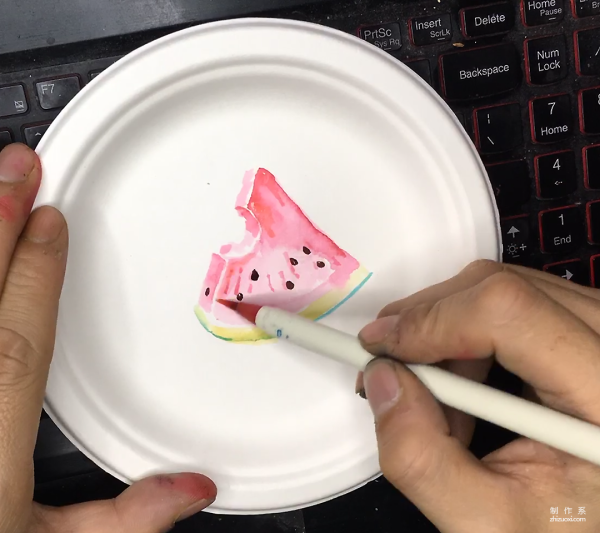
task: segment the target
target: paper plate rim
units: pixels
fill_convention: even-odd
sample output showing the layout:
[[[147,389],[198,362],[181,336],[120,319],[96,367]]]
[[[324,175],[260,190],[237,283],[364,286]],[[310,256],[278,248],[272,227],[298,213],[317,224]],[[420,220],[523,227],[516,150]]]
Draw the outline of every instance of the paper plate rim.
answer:
[[[299,21],[256,17],[214,22],[178,31],[151,42],[128,54],[104,71],[86,86],[69,104],[52,124],[37,148],[43,162],[44,154],[52,140],[54,132],[60,129],[73,113],[77,113],[80,106],[87,96],[92,91],[115,71],[127,68],[129,63],[146,54],[152,54],[153,50],[164,46],[179,39],[184,39],[189,35],[199,34],[243,26],[266,26],[270,28],[289,27],[331,36],[337,39],[348,41],[387,61],[393,68],[402,69],[405,75],[410,76],[421,85],[422,89],[429,93],[432,103],[445,104],[439,95],[415,73],[385,52],[352,35],[322,25]],[[121,474],[85,446],[53,408],[51,400],[47,395],[44,400],[44,408],[55,424],[82,453],[109,474],[127,484],[131,484],[132,480]],[[380,477],[382,472],[378,471],[363,481],[328,496],[286,507],[267,509],[247,510],[223,509],[213,506],[206,510],[216,514],[232,514],[245,515],[275,513],[297,510],[328,501],[353,491]],[[493,218],[496,229],[496,260],[501,259],[502,243],[499,216],[492,188],[485,168],[477,154],[471,140],[452,111],[448,108],[447,113],[457,127],[457,132],[461,132],[463,145],[468,145],[475,158],[483,180],[487,188],[490,214]]]

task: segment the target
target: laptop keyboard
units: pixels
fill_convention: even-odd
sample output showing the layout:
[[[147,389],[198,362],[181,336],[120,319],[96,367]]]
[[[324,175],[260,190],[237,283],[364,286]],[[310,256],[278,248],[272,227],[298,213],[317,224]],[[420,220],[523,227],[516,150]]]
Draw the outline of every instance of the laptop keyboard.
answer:
[[[291,9],[264,14],[320,23],[354,35],[382,49],[412,69],[448,103],[477,148],[486,167],[500,211],[505,262],[531,266],[584,285],[600,287],[600,0],[436,0],[414,1],[370,0],[319,1]],[[35,148],[60,110],[98,74],[135,47],[171,31],[169,27],[163,31],[24,54],[0,56],[0,148],[12,142],[23,142]],[[38,494],[54,495],[54,487],[44,493],[44,485],[64,475],[92,475],[95,467],[69,444],[46,416],[42,418],[36,454]],[[491,437],[479,435],[480,456],[498,445]],[[62,468],[59,458],[68,458]]]
[[[595,202],[600,199],[600,104],[600,0],[529,0],[492,2],[471,0],[447,2],[386,2],[324,3],[280,15],[324,24],[349,32],[384,50],[411,68],[447,101],[471,137],[487,167],[502,218],[505,261],[540,268],[586,285],[600,283],[600,210]],[[0,147],[18,140],[35,148],[57,114],[85,85],[120,55],[25,71],[0,74]]]
[[[487,168],[500,212],[505,262],[538,268],[581,284],[600,287],[600,0],[539,0],[487,1],[469,0],[453,2],[407,4],[390,8],[390,12],[372,13],[358,28],[358,36],[406,63],[445,99],[469,134]]]

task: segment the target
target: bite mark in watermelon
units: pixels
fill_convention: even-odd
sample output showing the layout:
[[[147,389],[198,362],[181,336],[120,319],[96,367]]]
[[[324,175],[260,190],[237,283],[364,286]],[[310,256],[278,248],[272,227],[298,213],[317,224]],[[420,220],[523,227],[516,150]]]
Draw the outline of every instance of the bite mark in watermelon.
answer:
[[[246,173],[234,208],[245,219],[246,229],[242,242],[222,246],[219,253],[213,253],[195,312],[202,326],[217,338],[238,343],[255,343],[275,340],[248,322],[231,309],[218,303],[218,299],[246,302],[277,307],[316,320],[330,314],[359,290],[371,276],[370,272],[348,253],[339,247],[312,223],[281,187],[270,172],[262,168]]]

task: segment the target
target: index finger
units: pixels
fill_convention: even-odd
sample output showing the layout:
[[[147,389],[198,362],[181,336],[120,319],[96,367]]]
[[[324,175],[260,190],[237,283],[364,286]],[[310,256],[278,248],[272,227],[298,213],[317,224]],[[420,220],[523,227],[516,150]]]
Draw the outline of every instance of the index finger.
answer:
[[[31,480],[32,458],[48,372],[53,350],[59,299],[66,264],[67,238],[66,224],[61,214],[53,208],[46,207],[33,212],[17,244],[8,273],[0,302],[0,472],[0,494],[23,504],[27,499],[31,502],[31,495],[28,491]]]

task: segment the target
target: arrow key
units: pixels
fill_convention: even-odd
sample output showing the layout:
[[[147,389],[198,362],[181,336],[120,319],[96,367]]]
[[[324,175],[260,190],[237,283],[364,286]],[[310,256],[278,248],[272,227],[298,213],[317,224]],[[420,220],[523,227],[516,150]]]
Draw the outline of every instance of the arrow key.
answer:
[[[42,125],[25,126],[23,129],[23,133],[24,139],[26,143],[30,148],[35,149],[43,136],[51,124],[40,124]]]
[[[585,286],[589,285],[590,281],[589,271],[583,261],[579,259],[566,261],[544,265],[543,270],[552,274],[562,277],[562,278]]]
[[[575,158],[575,153],[571,150],[567,150],[538,156],[535,157],[536,188],[538,197],[548,199],[566,196],[575,191],[577,186],[577,174]]]
[[[522,216],[508,218],[501,221],[501,226],[503,245],[503,258],[504,262],[509,263],[523,264],[531,253],[529,217],[527,214]]]

